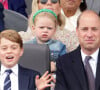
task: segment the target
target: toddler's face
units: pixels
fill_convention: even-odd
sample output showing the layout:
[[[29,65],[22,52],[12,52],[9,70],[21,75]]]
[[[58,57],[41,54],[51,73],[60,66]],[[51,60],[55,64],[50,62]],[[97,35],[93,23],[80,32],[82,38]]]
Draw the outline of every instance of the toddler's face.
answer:
[[[55,22],[47,17],[39,17],[36,22],[35,25],[35,33],[38,43],[44,43],[51,39],[54,34],[56,30],[56,26]]]

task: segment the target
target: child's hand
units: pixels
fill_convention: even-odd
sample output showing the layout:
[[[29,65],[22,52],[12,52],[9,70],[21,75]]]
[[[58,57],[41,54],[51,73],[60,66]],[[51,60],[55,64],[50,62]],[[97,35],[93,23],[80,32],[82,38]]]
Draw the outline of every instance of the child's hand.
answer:
[[[37,75],[35,79],[35,83],[36,83],[37,90],[43,90],[48,87],[53,87],[54,85],[49,83],[52,81],[55,83],[55,80],[51,74],[50,73],[49,75],[47,70],[40,79],[38,75]]]

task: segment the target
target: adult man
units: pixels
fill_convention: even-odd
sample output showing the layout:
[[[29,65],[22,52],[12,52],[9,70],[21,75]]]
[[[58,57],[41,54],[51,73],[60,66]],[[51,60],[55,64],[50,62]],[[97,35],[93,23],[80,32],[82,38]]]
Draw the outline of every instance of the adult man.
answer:
[[[20,36],[17,31],[11,30],[4,30],[4,31],[0,33],[0,58],[1,64],[0,81],[0,90],[36,90],[36,86],[38,90],[43,90],[47,87],[53,86],[50,84],[48,84],[49,82],[53,80],[53,79],[50,74],[49,75],[47,71],[39,80],[39,72],[25,68],[19,65],[18,62],[20,57],[22,56],[23,52],[23,45],[22,40]]]
[[[89,10],[87,10],[83,12],[78,19],[77,25],[77,29],[76,30],[80,45],[76,50],[68,54],[66,54],[60,58],[58,60],[57,65],[57,69],[56,76],[57,74],[55,90],[100,90],[100,51],[99,47],[100,43],[100,19],[98,15],[94,12]],[[85,56],[90,56],[92,57],[89,62],[90,67],[92,70],[91,74],[92,73],[93,76],[92,81],[96,84],[92,84],[93,87],[94,85],[94,89],[92,89],[90,88],[91,84],[89,82],[89,75],[92,75],[90,74],[88,74],[87,69],[84,67],[88,64],[85,63]]]

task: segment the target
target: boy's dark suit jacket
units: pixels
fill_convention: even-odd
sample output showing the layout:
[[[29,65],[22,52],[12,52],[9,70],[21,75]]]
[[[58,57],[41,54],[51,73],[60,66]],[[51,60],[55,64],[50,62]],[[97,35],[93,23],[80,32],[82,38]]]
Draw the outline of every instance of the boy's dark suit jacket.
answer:
[[[18,75],[19,79],[18,77],[19,81],[19,90],[36,90],[35,81],[35,77],[36,75],[40,75],[40,73],[36,71],[25,68],[23,68],[23,67],[19,65],[19,75],[18,73],[19,77]]]
[[[36,71],[29,69],[23,67],[19,65],[18,79],[18,87],[19,85],[18,89],[21,90],[36,90],[35,81],[35,76],[38,75],[40,76],[40,73]],[[0,67],[1,69],[1,65],[0,63]]]
[[[26,8],[25,0],[8,0],[8,8],[12,10],[20,13],[27,17],[27,14],[25,10]]]
[[[84,68],[84,67],[81,56],[80,48],[77,48],[76,50],[68,54],[66,54],[60,58],[58,59],[57,64],[57,70],[56,74],[57,72],[57,78],[56,76],[57,80],[56,83],[55,90],[89,90],[88,87],[86,74]],[[95,83],[96,81],[95,85],[96,83],[96,89],[94,90],[100,90],[100,48],[99,51],[98,60],[96,74],[96,79]]]

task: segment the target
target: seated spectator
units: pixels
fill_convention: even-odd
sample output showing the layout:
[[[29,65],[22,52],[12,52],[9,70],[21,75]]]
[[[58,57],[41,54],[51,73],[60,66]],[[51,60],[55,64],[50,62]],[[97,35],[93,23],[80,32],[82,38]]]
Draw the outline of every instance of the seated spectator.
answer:
[[[18,12],[23,15],[27,17],[27,14],[25,10],[26,8],[25,0],[0,0],[0,1],[3,5],[5,9],[8,9]]]
[[[29,69],[25,68],[18,64],[19,59],[23,54],[23,44],[22,40],[20,36],[17,31],[11,30],[4,30],[4,31],[0,33],[0,58],[1,64],[0,69],[1,67],[0,78],[0,90],[36,90],[37,87],[37,90],[45,90],[46,87],[51,87],[52,85],[53,84],[48,84],[53,80],[55,79],[50,75],[52,74],[48,74],[48,70],[47,73],[46,71],[44,75],[39,78],[40,74],[40,73],[34,70]],[[6,82],[9,80],[9,81],[7,84]]]
[[[53,64],[53,62],[55,63],[58,57],[61,56],[66,53],[66,46],[61,42],[57,40],[53,40],[52,38],[56,31],[57,27],[57,17],[55,13],[51,10],[47,9],[41,9],[35,13],[33,17],[33,30],[31,31],[35,32],[35,37],[34,39],[27,42],[27,43],[40,44],[47,44],[49,46],[50,50],[50,54],[51,58],[50,57],[51,61],[51,71],[55,71],[56,70],[55,68],[55,64]]]
[[[0,4],[0,32],[4,30],[5,29],[4,26],[4,13],[3,15],[4,8],[1,2]]]

